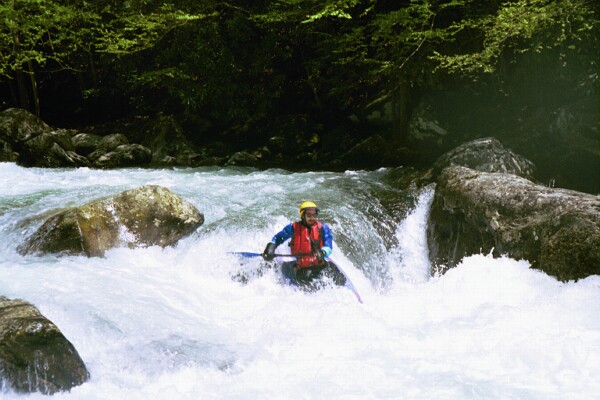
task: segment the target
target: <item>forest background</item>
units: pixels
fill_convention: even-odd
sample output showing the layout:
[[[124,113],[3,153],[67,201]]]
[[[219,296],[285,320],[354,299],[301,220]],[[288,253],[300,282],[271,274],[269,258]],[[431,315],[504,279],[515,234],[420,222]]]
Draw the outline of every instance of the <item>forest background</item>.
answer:
[[[152,0],[113,1],[109,0],[4,0],[0,5],[0,110],[12,107],[26,108],[53,126],[105,133],[120,131],[136,139],[153,134],[151,127],[167,118],[196,149],[214,158],[242,150],[255,154],[267,166],[310,169],[376,168],[386,166],[425,166],[450,149],[470,139],[491,136],[536,163],[543,183],[599,194],[600,190],[598,124],[599,7],[597,0],[517,0],[511,1],[439,0],[267,0],[246,1],[180,0],[168,2]]]

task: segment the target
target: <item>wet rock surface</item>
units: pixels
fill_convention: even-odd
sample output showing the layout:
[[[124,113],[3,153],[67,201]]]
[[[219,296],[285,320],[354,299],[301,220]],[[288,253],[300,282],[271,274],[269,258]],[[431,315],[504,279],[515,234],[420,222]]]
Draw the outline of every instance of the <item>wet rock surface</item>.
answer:
[[[166,188],[153,185],[148,185],[120,193],[112,197],[91,202],[81,206],[62,211],[47,219],[38,230],[21,245],[18,250],[22,254],[60,253],[93,256],[102,256],[106,250],[116,247],[126,246],[131,248],[157,245],[163,247],[175,244],[180,239],[191,233],[204,222],[204,216],[192,205]]]
[[[118,168],[148,165],[152,159],[152,151],[141,144],[131,144],[125,135],[118,133],[110,134],[103,137],[66,129],[54,129],[29,112],[21,109],[13,108],[0,112],[0,161],[16,162],[27,167],[75,167]]]
[[[580,279],[593,274],[600,274],[600,197],[570,190],[549,188],[512,174],[483,172],[459,166],[452,166],[443,170],[438,178],[427,231],[431,262],[444,270],[457,264],[464,256],[493,251],[497,255],[504,254],[517,259],[527,259],[535,267],[562,280]]]
[[[87,381],[90,375],[77,351],[59,330],[57,326],[46,318],[31,304],[22,300],[12,300],[0,295],[0,390],[7,389],[25,393],[36,392],[51,394],[61,391],[66,391]]]

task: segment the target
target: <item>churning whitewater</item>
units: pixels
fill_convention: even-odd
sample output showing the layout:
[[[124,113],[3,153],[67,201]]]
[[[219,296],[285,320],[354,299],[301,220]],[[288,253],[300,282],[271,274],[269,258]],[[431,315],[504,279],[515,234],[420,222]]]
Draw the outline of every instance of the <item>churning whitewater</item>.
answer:
[[[399,189],[384,170],[366,171],[289,173],[285,171],[226,168],[155,170],[24,169],[11,163],[0,163],[0,295],[29,301],[58,326],[77,349],[91,375],[89,382],[53,397],[57,399],[367,399],[600,399],[600,276],[564,283],[531,268],[526,261],[480,255],[465,258],[462,263],[442,276],[430,276],[425,228],[434,188],[408,192]],[[15,249],[53,212],[146,184],[163,185],[196,206],[206,216],[204,225],[172,248],[111,249],[104,258],[41,256],[20,256]],[[360,304],[350,289],[331,286],[311,294],[283,284],[276,267],[267,269],[260,258],[245,259],[227,253],[238,251],[261,252],[274,233],[296,218],[301,200],[314,200],[321,209],[320,218],[332,227],[335,258],[350,277],[365,303]],[[40,394],[22,395],[3,387],[0,397],[8,399],[48,398]]]

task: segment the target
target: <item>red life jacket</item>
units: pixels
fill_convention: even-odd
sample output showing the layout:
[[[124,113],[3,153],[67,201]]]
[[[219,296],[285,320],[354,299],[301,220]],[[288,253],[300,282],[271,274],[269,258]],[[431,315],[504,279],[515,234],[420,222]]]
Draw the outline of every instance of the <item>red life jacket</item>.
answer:
[[[291,250],[291,254],[312,254],[313,252],[311,241],[315,242],[319,250],[323,245],[322,224],[318,221],[309,228],[300,222],[293,222],[293,236],[290,243]],[[325,261],[319,262],[316,257],[303,257],[297,259],[297,264],[299,268],[307,268],[324,265]]]

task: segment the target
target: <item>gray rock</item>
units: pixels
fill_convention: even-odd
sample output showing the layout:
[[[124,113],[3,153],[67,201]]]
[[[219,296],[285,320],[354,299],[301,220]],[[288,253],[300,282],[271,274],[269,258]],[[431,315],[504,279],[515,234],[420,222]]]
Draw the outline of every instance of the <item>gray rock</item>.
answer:
[[[11,108],[0,112],[0,139],[3,139],[12,144],[22,143],[35,137],[43,133],[52,131],[52,128],[40,119],[31,113],[25,110],[16,108]]]
[[[150,149],[138,144],[128,144],[124,145],[121,145],[112,150],[101,155],[93,161],[93,166],[97,168],[114,168],[138,166],[148,164],[152,159],[152,153]]]
[[[11,144],[4,140],[0,139],[0,162],[16,162],[18,159],[19,154],[13,150],[13,148]]]
[[[152,185],[148,185],[120,193],[110,198],[94,201],[82,206],[63,211],[47,219],[38,230],[17,249],[22,255],[31,254],[55,253],[94,256],[103,256],[105,251],[112,248],[126,246],[131,248],[158,245],[163,247],[175,244],[181,238],[191,233],[204,222],[204,216],[192,205],[166,188]]]
[[[431,262],[443,270],[457,264],[464,256],[482,253],[486,254],[493,250],[495,255],[506,254],[514,258],[528,260],[533,266],[562,280],[577,279],[600,273],[600,197],[570,190],[548,188],[512,174],[483,172],[457,166],[445,168],[438,177],[435,196],[432,204],[427,231]]]
[[[0,112],[0,144],[2,148],[0,152],[0,161],[16,161],[25,166],[48,167],[71,167],[89,165],[87,161],[70,155],[74,148],[71,138],[72,131],[62,129],[54,130],[34,115],[25,110],[13,108]]]
[[[67,151],[66,154],[69,159],[78,167],[87,167],[91,166],[91,164],[89,160],[85,157],[79,154],[74,151]]]
[[[108,153],[109,152],[105,149],[97,149],[87,155],[87,158],[92,164],[101,157]]]
[[[21,300],[12,300],[0,295],[0,392],[6,388],[25,393],[36,392],[51,394],[61,391],[66,391],[85,382],[89,379],[89,373],[75,348],[52,322],[47,319],[31,304]]]
[[[118,133],[114,133],[116,134],[111,134],[103,137],[98,144],[97,148],[109,152],[115,149],[120,146],[129,144],[129,141],[125,135]]]
[[[467,167],[476,170],[484,172],[495,172],[515,174],[530,180],[534,179],[535,171],[535,167],[533,163],[522,156],[517,154],[506,148],[495,138],[488,137],[471,141],[463,144],[443,155],[435,162],[432,168],[432,173],[434,180],[445,167],[456,165]]]
[[[102,137],[98,135],[83,133],[79,133],[72,137],[72,142],[76,152],[83,156],[87,156],[91,153],[96,150],[102,139]]]
[[[45,132],[27,141],[23,144],[23,148],[21,156],[19,160],[21,164],[26,166],[47,167],[74,167],[79,165],[76,161],[66,153],[74,150],[69,131],[63,130],[55,130],[57,131]]]

